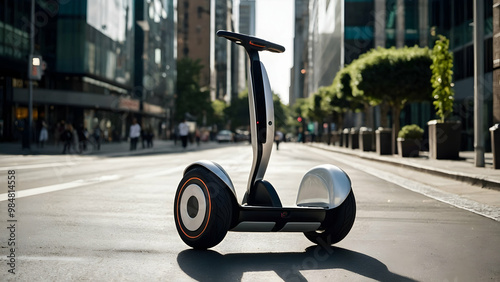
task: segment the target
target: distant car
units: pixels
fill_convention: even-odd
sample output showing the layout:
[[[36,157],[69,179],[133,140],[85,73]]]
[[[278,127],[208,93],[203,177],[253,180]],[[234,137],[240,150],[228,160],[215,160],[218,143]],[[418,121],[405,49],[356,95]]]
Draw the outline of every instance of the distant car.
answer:
[[[220,130],[216,136],[217,143],[218,142],[220,143],[225,142],[233,142],[234,138],[234,134],[231,131],[227,130]]]
[[[236,130],[236,132],[234,136],[234,142],[249,141],[250,141],[250,139],[249,132],[247,131],[240,130]]]

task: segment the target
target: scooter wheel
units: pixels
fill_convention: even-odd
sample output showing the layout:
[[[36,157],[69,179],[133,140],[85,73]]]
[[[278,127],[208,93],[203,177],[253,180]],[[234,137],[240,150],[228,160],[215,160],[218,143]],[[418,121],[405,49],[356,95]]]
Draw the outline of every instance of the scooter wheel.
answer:
[[[312,243],[323,245],[331,245],[339,242],[347,236],[354,223],[356,212],[356,207],[355,198],[352,190],[342,204],[336,208],[327,211],[326,216],[319,229],[315,231],[308,232],[304,232],[304,234]]]
[[[174,201],[174,214],[175,222],[178,233],[183,241],[188,245],[196,249],[204,249],[212,247],[221,242],[229,230],[232,214],[232,201],[228,189],[224,183],[210,171],[201,167],[195,167],[186,173],[178,186]]]

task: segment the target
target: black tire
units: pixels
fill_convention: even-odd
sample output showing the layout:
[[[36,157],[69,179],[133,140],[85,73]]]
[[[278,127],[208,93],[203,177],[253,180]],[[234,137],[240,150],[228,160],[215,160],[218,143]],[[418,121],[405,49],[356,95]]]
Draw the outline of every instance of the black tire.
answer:
[[[313,243],[321,245],[331,245],[339,242],[346,237],[354,224],[356,213],[356,207],[355,198],[352,190],[342,204],[338,207],[327,211],[326,216],[319,229],[319,230],[308,232],[304,232],[304,235]]]
[[[179,184],[174,201],[174,219],[178,233],[183,241],[188,245],[196,249],[204,249],[212,247],[220,243],[228,232],[232,220],[233,204],[229,189],[220,179],[208,170],[202,167],[195,167],[187,172]]]

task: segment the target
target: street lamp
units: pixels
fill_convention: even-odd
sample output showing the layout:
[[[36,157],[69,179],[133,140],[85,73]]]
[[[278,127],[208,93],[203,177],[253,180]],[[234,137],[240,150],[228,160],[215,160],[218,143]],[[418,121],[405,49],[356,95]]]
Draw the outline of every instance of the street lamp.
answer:
[[[475,162],[475,167],[485,167],[484,152],[484,146],[483,121],[484,86],[484,59],[483,55],[484,39],[484,0],[474,0],[473,6],[474,12],[474,31],[473,35],[474,45],[474,140]]]
[[[28,135],[27,148],[30,149],[31,140],[32,136],[32,125],[33,113],[32,109],[33,105],[33,79],[31,76],[34,70],[38,70],[38,66],[34,66],[35,58],[33,57],[34,49],[34,36],[35,32],[34,31],[35,9],[35,0],[31,0],[31,7],[30,38],[30,53],[28,65],[29,92],[28,113],[29,111],[28,124]],[[40,61],[38,59],[38,65],[40,65]]]

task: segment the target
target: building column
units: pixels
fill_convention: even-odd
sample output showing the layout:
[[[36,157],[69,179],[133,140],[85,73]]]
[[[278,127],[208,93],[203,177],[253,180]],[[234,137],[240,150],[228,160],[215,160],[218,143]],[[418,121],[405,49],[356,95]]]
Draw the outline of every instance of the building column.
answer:
[[[420,47],[424,47],[429,46],[429,0],[419,0],[419,39]]]
[[[405,11],[404,0],[397,0],[396,5],[397,5],[396,12],[397,10],[396,31],[396,48],[400,48],[404,47],[405,43]]]
[[[493,123],[495,124],[500,123],[500,0],[494,0],[493,3]]]
[[[374,43],[375,47],[385,47],[386,43],[386,0],[375,0],[374,7],[375,12],[374,17],[375,22],[374,25],[375,39]]]
[[[484,135],[483,128],[484,120],[483,116],[484,94],[484,4],[483,0],[474,0],[473,4],[474,16],[474,31],[473,35],[474,45],[474,140],[475,162],[475,167],[485,167],[484,152]]]

